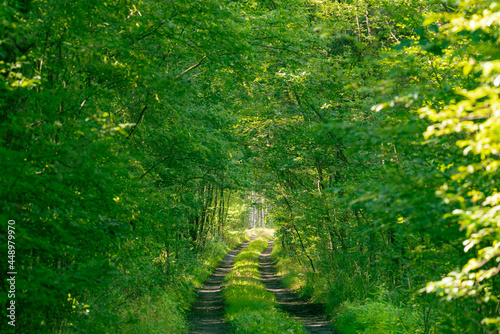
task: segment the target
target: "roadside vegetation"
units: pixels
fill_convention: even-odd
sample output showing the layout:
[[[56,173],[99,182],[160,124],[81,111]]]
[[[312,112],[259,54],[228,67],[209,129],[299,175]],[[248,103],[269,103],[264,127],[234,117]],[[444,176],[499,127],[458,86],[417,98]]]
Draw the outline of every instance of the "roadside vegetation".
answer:
[[[184,316],[195,290],[237,235],[231,232],[253,227],[272,226],[281,249],[275,250],[288,284],[326,306],[343,331],[488,334],[500,332],[500,2],[496,0],[161,0],[2,0],[0,6],[0,244],[9,247],[8,269],[16,272],[15,296],[0,292],[0,305],[15,304],[16,333],[82,333],[181,331],[186,329]],[[246,254],[238,270],[249,282],[230,276],[229,288],[256,293],[256,305],[268,306],[271,317],[250,311],[253,318],[293,326],[272,304],[272,299],[256,282],[254,253]],[[237,328],[258,322],[244,319],[234,293],[229,293],[229,318]],[[266,240],[260,240],[252,246],[257,253]]]
[[[164,285],[149,288],[136,298],[125,299],[121,305],[117,305],[114,309],[116,313],[111,313],[109,308],[91,310],[95,313],[92,317],[83,317],[77,322],[73,323],[70,327],[94,333],[110,331],[105,326],[112,328],[114,332],[119,333],[139,334],[186,333],[188,329],[186,315],[195,299],[195,289],[201,286],[229,250],[235,247],[248,239],[248,232],[241,231],[229,233],[225,241],[219,240],[214,240],[207,243],[204,254],[200,257],[191,259],[191,263],[187,264],[183,271],[178,273],[177,279],[169,281]],[[82,305],[75,304],[76,308]]]
[[[382,286],[378,287],[371,287],[365,286],[367,278],[359,274],[352,277],[346,277],[341,270],[335,273],[324,274],[320,272],[312,273],[302,266],[299,258],[284,254],[283,248],[280,243],[280,239],[276,237],[275,246],[271,255],[277,266],[278,274],[282,275],[282,281],[285,286],[295,291],[304,298],[325,305],[329,318],[333,320],[333,326],[338,333],[347,334],[366,333],[370,334],[385,333],[403,333],[407,334],[425,333],[424,319],[426,314],[413,305],[409,307],[404,293],[396,291],[388,291]],[[328,282],[330,275],[335,275],[337,280]]]

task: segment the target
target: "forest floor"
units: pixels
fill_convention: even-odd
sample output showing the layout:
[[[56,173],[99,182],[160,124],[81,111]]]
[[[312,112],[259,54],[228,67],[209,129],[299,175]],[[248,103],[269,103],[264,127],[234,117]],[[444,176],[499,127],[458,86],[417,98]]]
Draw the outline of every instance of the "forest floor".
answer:
[[[250,241],[246,241],[229,252],[221,261],[210,277],[206,280],[204,286],[198,289],[196,299],[188,319],[192,326],[189,333],[198,334],[227,333],[230,328],[224,319],[225,314],[224,309],[224,301],[222,291],[222,285],[224,278],[233,268],[233,263],[235,258],[241,250],[248,246]]]
[[[197,290],[196,302],[193,304],[193,308],[189,316],[189,321],[192,325],[189,333],[196,334],[228,333],[231,327],[224,321],[224,301],[222,293],[223,283],[224,277],[232,270],[234,260],[240,251],[249,245],[249,240],[229,252],[223,259],[202,287]],[[312,303],[302,299],[294,292],[284,287],[281,281],[281,277],[277,273],[274,262],[270,256],[273,246],[273,241],[268,241],[268,246],[262,253],[259,258],[259,262],[261,277],[263,283],[268,291],[272,292],[276,296],[276,301],[279,307],[296,319],[302,321],[304,328],[310,333],[323,334],[330,333],[334,333],[331,327],[331,323],[325,315],[325,311],[322,305]]]
[[[335,333],[331,327],[331,323],[325,314],[325,310],[323,306],[319,304],[312,303],[299,297],[296,293],[291,290],[284,287],[280,277],[277,272],[274,262],[270,256],[274,244],[272,240],[268,242],[268,247],[262,253],[259,258],[259,264],[262,281],[268,291],[272,292],[275,295],[277,304],[281,309],[289,314],[294,318],[301,321],[304,327],[309,333],[322,334],[330,334]]]

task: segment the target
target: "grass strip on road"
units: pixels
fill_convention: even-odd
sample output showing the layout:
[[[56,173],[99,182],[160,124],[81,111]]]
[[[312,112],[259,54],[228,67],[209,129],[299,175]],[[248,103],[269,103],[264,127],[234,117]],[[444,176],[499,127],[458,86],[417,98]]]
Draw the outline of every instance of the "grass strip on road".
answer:
[[[300,334],[307,333],[303,328],[300,322],[291,318],[287,314],[276,307],[275,296],[267,290],[260,280],[259,266],[258,262],[260,253],[267,247],[267,241],[265,237],[259,236],[253,241],[235,258],[233,270],[225,277],[225,287],[223,292],[226,303],[226,317],[230,324],[233,333],[265,333],[269,334],[294,333]]]

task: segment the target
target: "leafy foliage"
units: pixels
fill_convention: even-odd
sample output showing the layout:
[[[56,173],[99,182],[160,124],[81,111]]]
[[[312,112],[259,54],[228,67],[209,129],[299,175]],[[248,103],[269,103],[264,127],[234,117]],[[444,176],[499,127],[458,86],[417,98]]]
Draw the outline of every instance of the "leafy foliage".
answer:
[[[17,304],[21,310],[17,319],[21,332],[79,331],[88,326],[98,332],[132,330],[151,317],[161,324],[164,320],[153,308],[127,314],[128,310],[151,303],[159,310],[172,306],[178,292],[185,295],[170,315],[176,332],[184,329],[183,314],[192,298],[192,292],[234,238],[231,228],[244,229],[249,206],[244,192],[252,191],[270,203],[269,217],[276,226],[282,262],[292,268],[286,279],[335,311],[346,305],[358,316],[375,304],[365,303],[388,291],[394,297],[379,311],[387,316],[408,308],[419,312],[416,332],[498,332],[500,238],[498,174],[500,108],[499,1],[317,1],[313,0],[231,1],[117,1],[7,0],[0,5],[0,182],[1,220],[16,220]]]

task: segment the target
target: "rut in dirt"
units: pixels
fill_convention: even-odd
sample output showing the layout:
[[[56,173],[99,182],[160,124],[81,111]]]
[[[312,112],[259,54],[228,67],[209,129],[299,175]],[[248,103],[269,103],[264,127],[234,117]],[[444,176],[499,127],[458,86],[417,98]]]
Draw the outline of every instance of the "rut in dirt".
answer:
[[[302,321],[303,326],[309,333],[322,334],[331,334],[335,333],[331,326],[331,323],[325,314],[325,310],[323,306],[319,304],[312,303],[300,298],[296,293],[284,287],[281,281],[281,277],[277,273],[274,261],[271,259],[270,254],[274,245],[273,241],[268,241],[268,247],[260,254],[259,261],[261,279],[267,290],[271,292],[275,295],[277,304],[281,309],[289,314],[296,319]]]
[[[224,320],[225,313],[224,306],[224,302],[222,292],[222,285],[224,278],[232,269],[234,260],[238,253],[244,248],[248,246],[250,241],[247,241],[229,252],[221,261],[210,277],[206,280],[204,286],[198,289],[196,299],[188,319],[191,326],[189,333],[196,334],[228,333],[230,327]]]

